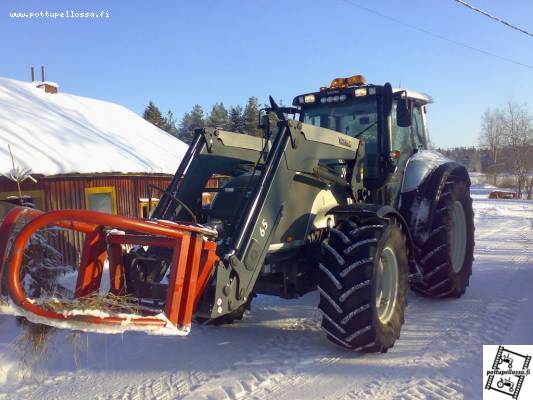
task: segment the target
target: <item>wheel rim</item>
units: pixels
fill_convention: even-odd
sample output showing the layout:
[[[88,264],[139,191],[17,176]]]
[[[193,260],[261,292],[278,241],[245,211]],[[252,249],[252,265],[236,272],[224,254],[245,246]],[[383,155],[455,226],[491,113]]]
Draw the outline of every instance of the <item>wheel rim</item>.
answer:
[[[383,324],[388,323],[392,316],[395,308],[397,298],[398,286],[398,263],[394,251],[389,247],[385,247],[381,254],[378,265],[376,291],[376,306],[378,318]]]
[[[460,272],[463,266],[464,262],[466,247],[466,232],[467,230],[464,209],[460,201],[455,201],[453,206],[452,225],[450,242],[451,248],[452,269],[456,272]]]

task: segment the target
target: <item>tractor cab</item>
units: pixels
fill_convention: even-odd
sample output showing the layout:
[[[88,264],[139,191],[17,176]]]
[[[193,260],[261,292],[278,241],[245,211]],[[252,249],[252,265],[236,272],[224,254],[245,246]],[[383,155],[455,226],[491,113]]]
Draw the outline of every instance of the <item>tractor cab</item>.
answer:
[[[299,107],[300,118],[301,122],[337,131],[361,140],[365,143],[364,178],[365,187],[372,190],[383,187],[386,183],[390,183],[389,193],[385,195],[385,203],[392,203],[397,193],[401,176],[394,176],[394,171],[403,171],[403,167],[409,158],[420,149],[428,149],[429,145],[426,118],[426,105],[432,102],[432,98],[425,94],[403,89],[393,89],[390,84],[380,85],[367,84],[366,80],[361,74],[346,78],[335,78],[328,87],[321,87],[319,91],[303,94],[294,98],[293,105]]]

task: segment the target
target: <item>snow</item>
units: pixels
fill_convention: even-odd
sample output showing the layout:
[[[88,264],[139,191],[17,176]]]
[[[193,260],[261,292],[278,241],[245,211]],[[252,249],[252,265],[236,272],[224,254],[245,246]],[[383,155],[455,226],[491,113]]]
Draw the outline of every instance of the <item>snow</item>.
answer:
[[[252,311],[236,324],[218,327],[194,324],[187,337],[156,337],[134,332],[121,335],[81,334],[75,347],[80,348],[76,364],[69,332],[59,331],[52,337],[47,359],[42,360],[32,378],[19,379],[19,357],[11,345],[21,331],[12,316],[0,317],[0,399],[221,399],[447,399],[482,399],[482,344],[533,344],[533,201],[487,199],[490,187],[478,185],[473,187],[476,228],[475,262],[470,286],[463,298],[439,300],[420,297],[410,293],[406,319],[399,342],[386,354],[360,354],[348,352],[329,343],[320,328],[320,315],[317,310],[318,294],[312,293],[296,300],[287,300],[259,295],[252,304]]]
[[[65,93],[49,94],[35,87],[35,83],[29,83],[0,77],[0,173],[7,173],[12,167],[7,144],[11,146],[16,162],[17,167],[31,169],[33,174],[52,175],[78,173],[157,173],[174,174],[187,148],[186,144],[149,123],[135,113],[120,105]]]
[[[159,326],[139,326],[131,323],[134,318],[139,316],[132,314],[120,313],[112,314],[96,310],[76,309],[60,312],[65,316],[69,316],[82,315],[103,318],[113,316],[126,319],[122,324],[112,325],[100,325],[90,324],[80,321],[53,320],[41,317],[35,314],[29,313],[11,304],[8,306],[3,306],[0,310],[9,315],[26,317],[29,321],[37,324],[42,323],[60,329],[68,329],[83,332],[89,332],[101,334],[121,334],[127,331],[142,331],[149,335],[170,336],[185,336],[189,334],[191,328],[189,325],[178,328],[168,319],[164,313],[160,313],[151,317],[165,323]]]
[[[420,150],[409,158],[406,168],[406,172],[403,178],[402,189],[403,193],[416,189],[425,176],[430,172],[441,165],[441,164],[450,160],[440,153],[432,150]]]

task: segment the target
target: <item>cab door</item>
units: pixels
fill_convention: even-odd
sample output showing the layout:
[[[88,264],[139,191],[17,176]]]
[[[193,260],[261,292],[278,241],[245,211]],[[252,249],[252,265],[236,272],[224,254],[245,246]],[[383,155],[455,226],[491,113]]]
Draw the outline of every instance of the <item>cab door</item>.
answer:
[[[398,202],[402,179],[408,159],[420,149],[425,147],[424,130],[421,107],[415,103],[411,101],[412,113],[412,123],[410,127],[399,127],[396,120],[396,112],[397,104],[396,100],[393,104],[391,119],[391,136],[392,140],[391,147],[391,154],[397,155],[394,159],[396,167],[394,172],[387,186],[387,192],[388,202],[391,206],[396,207]]]

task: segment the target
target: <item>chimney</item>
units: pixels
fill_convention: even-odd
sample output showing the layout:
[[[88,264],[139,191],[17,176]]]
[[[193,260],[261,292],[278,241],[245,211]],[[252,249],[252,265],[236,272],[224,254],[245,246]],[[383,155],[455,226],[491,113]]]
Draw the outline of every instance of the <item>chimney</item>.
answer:
[[[41,78],[42,82],[37,84],[36,88],[40,88],[44,89],[45,93],[56,94],[58,93],[58,86],[57,84],[53,82],[49,82],[45,81],[45,69],[43,65],[41,65]],[[34,71],[32,66],[32,81],[33,83],[34,75]]]
[[[35,71],[33,66],[31,66],[31,82],[34,82],[35,80]]]

